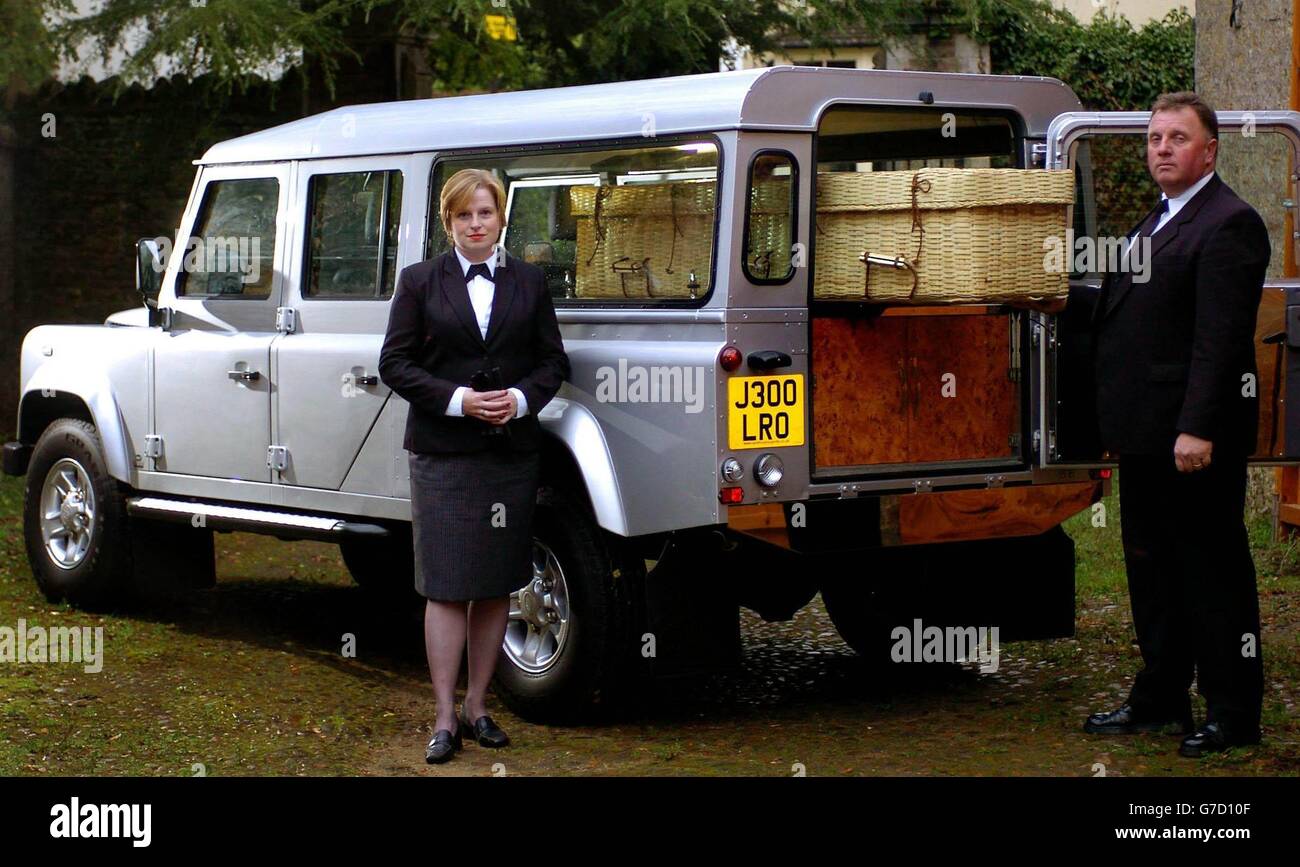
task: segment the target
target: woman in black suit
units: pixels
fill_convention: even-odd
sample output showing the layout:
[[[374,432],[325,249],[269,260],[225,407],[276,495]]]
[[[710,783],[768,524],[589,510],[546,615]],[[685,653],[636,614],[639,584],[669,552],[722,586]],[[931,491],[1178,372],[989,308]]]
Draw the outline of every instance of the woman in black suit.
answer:
[[[403,446],[409,454],[416,590],[426,597],[425,644],[436,701],[435,734],[426,749],[426,762],[445,762],[461,747],[464,728],[481,746],[503,747],[509,740],[486,713],[485,696],[504,639],[510,594],[532,579],[532,517],[539,481],[540,412],[570,373],[553,305],[540,269],[511,256],[498,246],[506,197],[500,182],[488,170],[464,169],[450,176],[440,194],[440,218],[454,249],[401,271],[378,364],[382,380],[410,404]],[[461,648],[468,645],[468,685],[460,715],[453,711]]]

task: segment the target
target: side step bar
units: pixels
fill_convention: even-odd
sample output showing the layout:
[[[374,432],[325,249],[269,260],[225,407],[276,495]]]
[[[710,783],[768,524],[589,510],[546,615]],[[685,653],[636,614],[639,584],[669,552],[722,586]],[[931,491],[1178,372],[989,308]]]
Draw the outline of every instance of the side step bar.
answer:
[[[272,535],[286,539],[304,539],[337,542],[346,537],[383,538],[389,536],[388,528],[375,524],[351,522],[337,518],[165,498],[152,496],[138,496],[127,499],[127,511],[130,516],[176,523],[187,523],[193,526],[222,531],[239,531]]]

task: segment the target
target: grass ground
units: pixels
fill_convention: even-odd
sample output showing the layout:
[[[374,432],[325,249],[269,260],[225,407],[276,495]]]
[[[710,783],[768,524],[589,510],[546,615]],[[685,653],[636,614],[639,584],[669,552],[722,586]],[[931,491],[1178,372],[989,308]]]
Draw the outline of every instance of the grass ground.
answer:
[[[0,664],[0,773],[11,775],[251,775],[420,774],[694,775],[1033,774],[1060,775],[1294,775],[1300,772],[1300,724],[1296,716],[1300,677],[1300,550],[1295,542],[1272,543],[1264,488],[1254,486],[1251,529],[1264,620],[1265,744],[1198,761],[1176,756],[1177,739],[1159,736],[1097,739],[1079,731],[1085,713],[1119,703],[1140,661],[1132,636],[1120,543],[1117,496],[1107,498],[1107,527],[1093,527],[1086,512],[1066,525],[1078,546],[1076,638],[1003,645],[1000,670],[985,675],[970,667],[918,666],[918,676],[887,684],[872,680],[834,631],[818,598],[788,623],[767,623],[743,611],[744,664],[736,671],[651,687],[641,711],[607,724],[553,729],[517,720],[489,696],[489,710],[515,741],[506,751],[470,747],[448,765],[429,767],[421,761],[433,710],[417,610],[379,606],[352,585],[333,546],[242,534],[218,534],[218,586],[178,601],[92,614],[45,602],[32,580],[21,541],[21,478],[0,480],[0,624],[103,626],[106,649],[103,671],[91,674],[72,664]],[[351,636],[356,654],[343,652]]]

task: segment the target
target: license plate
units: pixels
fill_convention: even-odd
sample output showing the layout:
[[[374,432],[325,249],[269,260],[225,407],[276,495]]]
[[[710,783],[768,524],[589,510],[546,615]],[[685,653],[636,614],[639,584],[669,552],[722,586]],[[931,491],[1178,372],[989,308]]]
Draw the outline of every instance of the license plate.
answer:
[[[804,444],[804,376],[800,374],[771,376],[735,377],[728,380],[729,431],[728,442],[730,450],[779,446],[798,446]]]

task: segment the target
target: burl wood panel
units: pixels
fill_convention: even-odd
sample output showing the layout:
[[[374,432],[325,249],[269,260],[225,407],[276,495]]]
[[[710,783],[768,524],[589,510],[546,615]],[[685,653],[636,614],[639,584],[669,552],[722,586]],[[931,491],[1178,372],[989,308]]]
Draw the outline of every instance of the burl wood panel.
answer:
[[[1285,449],[1285,433],[1283,428],[1285,415],[1285,359],[1281,366],[1281,376],[1277,374],[1279,353],[1285,353],[1285,343],[1265,344],[1261,342],[1264,337],[1285,330],[1285,290],[1277,287],[1265,287],[1258,312],[1256,332],[1256,361],[1258,372],[1259,422],[1257,446],[1254,457],[1283,456]],[[1275,398],[1275,385],[1278,389]]]
[[[1008,378],[1010,326],[1007,315],[975,315],[950,317],[917,318],[909,319],[909,382],[912,409],[909,462],[926,462],[1008,457],[1016,454],[1009,437],[1019,430],[1019,385]]]
[[[882,497],[882,535],[885,544],[911,544],[1040,534],[1083,510],[1101,498],[1103,481],[992,489],[935,492]],[[734,530],[782,547],[790,548],[783,508],[778,502],[729,507],[727,524]]]
[[[812,415],[814,462],[816,467],[906,462],[908,453],[908,410],[904,364],[906,359],[908,318],[814,318],[812,322]]]
[[[1027,535],[1042,533],[1088,507],[1101,498],[1103,481],[914,494],[898,496],[898,542],[904,544]]]
[[[813,398],[812,403],[814,463],[817,468],[1006,457],[1014,454],[1009,437],[1019,429],[1018,386],[1007,377],[1009,332],[1006,314],[987,314],[984,306],[957,313],[948,307],[939,315],[884,316],[875,318],[814,317],[812,327]],[[951,396],[944,396],[944,374],[953,373]]]

